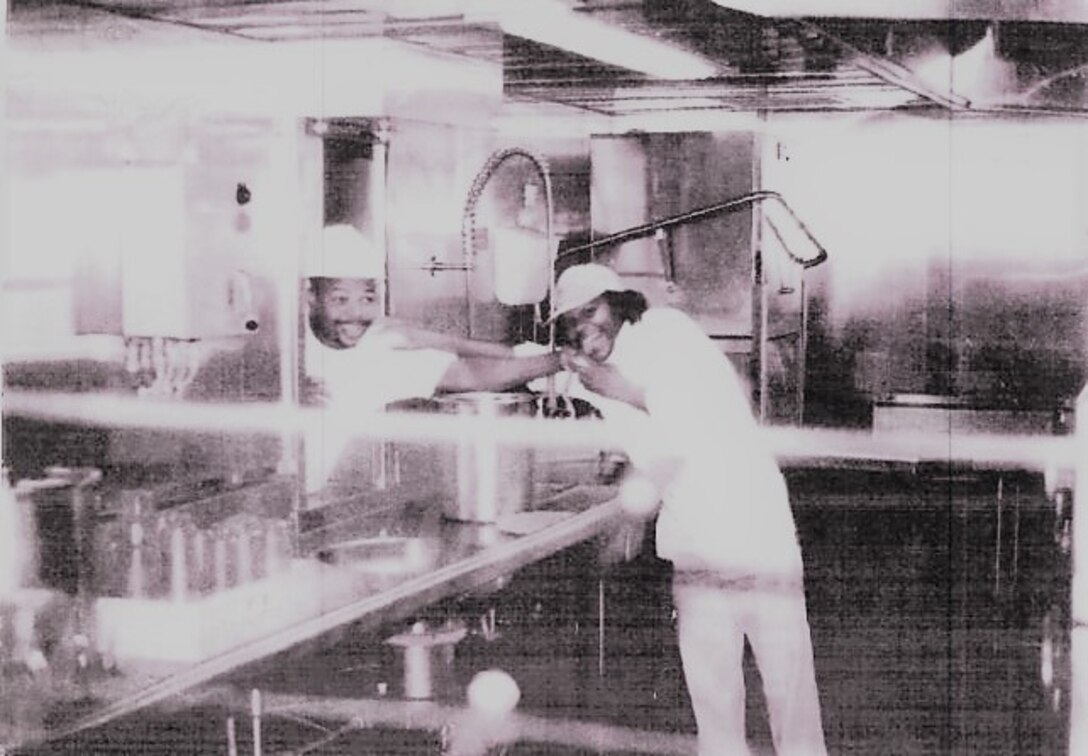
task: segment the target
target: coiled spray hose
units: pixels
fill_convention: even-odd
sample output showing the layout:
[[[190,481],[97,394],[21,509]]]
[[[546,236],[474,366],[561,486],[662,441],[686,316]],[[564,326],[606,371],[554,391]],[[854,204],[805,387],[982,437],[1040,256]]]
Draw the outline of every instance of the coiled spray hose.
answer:
[[[506,161],[515,158],[525,159],[534,167],[540,178],[544,189],[545,213],[545,238],[549,256],[548,273],[548,311],[550,315],[554,308],[555,262],[555,247],[553,237],[553,199],[550,175],[546,159],[524,148],[512,147],[499,150],[490,156],[473,181],[469,191],[462,218],[462,247],[466,268],[471,271],[474,267],[476,252],[476,209],[483,192],[491,178]],[[555,406],[555,387],[554,376],[549,376],[547,383],[547,406]],[[555,349],[556,326],[553,320],[548,325],[548,340],[550,348]],[[544,323],[539,303],[534,306],[536,323]]]

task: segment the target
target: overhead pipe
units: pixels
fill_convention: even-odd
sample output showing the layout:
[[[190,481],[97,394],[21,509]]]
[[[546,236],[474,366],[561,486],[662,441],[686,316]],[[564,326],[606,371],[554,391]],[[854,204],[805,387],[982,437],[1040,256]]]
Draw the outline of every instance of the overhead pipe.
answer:
[[[559,259],[582,252],[591,251],[656,234],[658,231],[708,218],[720,214],[735,212],[749,205],[764,201],[777,201],[789,214],[818,251],[814,258],[802,258],[795,255],[783,244],[784,249],[791,260],[806,269],[817,266],[825,261],[828,256],[826,249],[819,243],[811,232],[797,216],[779,193],[774,191],[760,190],[712,205],[626,229],[588,243],[563,250],[556,255]]]

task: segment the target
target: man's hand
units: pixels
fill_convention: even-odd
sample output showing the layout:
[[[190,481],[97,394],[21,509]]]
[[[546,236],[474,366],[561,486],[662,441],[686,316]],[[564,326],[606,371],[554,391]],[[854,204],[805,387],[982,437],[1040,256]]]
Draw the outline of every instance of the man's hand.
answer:
[[[598,363],[579,353],[565,348],[560,356],[564,368],[576,373],[583,386],[593,392],[609,398],[624,402],[640,409],[645,409],[643,391],[612,365]]]

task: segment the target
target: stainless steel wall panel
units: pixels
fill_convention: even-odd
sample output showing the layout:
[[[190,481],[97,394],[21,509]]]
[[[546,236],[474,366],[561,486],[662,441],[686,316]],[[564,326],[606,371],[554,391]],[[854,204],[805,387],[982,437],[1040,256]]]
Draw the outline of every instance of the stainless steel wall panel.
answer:
[[[592,137],[591,211],[594,235],[606,235],[640,224],[703,207],[753,191],[756,137],[750,133],[675,133]],[[752,334],[752,214],[746,210],[689,224],[672,231],[667,247],[663,239],[647,238],[625,243],[614,249],[608,260],[653,302],[675,304],[702,321],[710,334],[737,336]],[[676,289],[666,285],[671,274]]]
[[[392,123],[389,137],[386,191],[387,244],[391,313],[439,330],[465,334],[469,333],[468,304],[468,280],[461,243],[461,220],[468,189],[475,171],[485,163],[491,138],[487,131],[418,121],[397,120]],[[433,263],[443,270],[426,271]]]

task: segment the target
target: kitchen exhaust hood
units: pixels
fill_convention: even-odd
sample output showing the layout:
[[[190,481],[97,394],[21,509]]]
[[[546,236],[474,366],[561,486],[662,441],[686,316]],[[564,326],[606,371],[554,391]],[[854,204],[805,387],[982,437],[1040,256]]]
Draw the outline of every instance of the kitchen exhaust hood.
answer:
[[[1084,79],[1088,73],[1088,4],[1080,0],[925,0],[896,4],[893,16],[887,5],[859,0],[713,0],[720,7],[760,16],[778,23],[796,23],[810,35],[828,37],[879,76],[922,87],[953,107],[1017,108],[1048,108],[1084,111],[1088,106]]]
[[[239,0],[194,3],[189,0],[100,0],[85,2],[11,0],[9,11],[8,37],[50,33],[49,18],[64,18],[61,9],[94,9],[140,25],[187,34],[205,32],[236,45],[267,41],[274,50],[307,40],[339,41],[379,37],[500,68],[506,101],[555,103],[606,116],[717,111],[739,112],[900,110],[945,111],[1088,113],[1088,4],[1081,0],[921,0],[897,4],[850,0],[535,0],[513,3],[508,0],[294,0],[290,2]],[[669,52],[669,56],[628,52],[632,45]],[[125,44],[108,36],[95,41],[99,48]],[[671,62],[666,71],[653,63]]]
[[[932,108],[960,111],[1088,113],[1088,4],[1080,0],[928,0],[894,4],[847,0],[652,0],[619,3],[614,0],[570,0],[578,12],[632,30],[649,30],[656,38],[719,63],[719,75],[701,81],[661,82],[610,71],[595,83],[562,75],[572,62],[539,49],[521,49],[508,42],[507,94],[547,99],[553,96],[569,104],[618,115],[656,110],[830,110]]]
[[[908,3],[896,3],[894,17],[903,20],[989,20],[1088,23],[1088,5],[1079,0],[912,0]],[[779,18],[830,17],[861,19],[887,19],[893,17],[887,3],[876,3],[871,0],[714,0],[718,5],[762,16]]]
[[[658,41],[718,63],[717,76],[667,82],[629,70],[594,68],[575,49],[544,46],[508,36],[504,42],[504,80],[507,97],[552,101],[614,116],[669,111],[824,111],[909,109],[948,111],[1087,113],[1088,105],[1088,4],[1080,0],[929,0],[892,4],[845,0],[649,0],[625,3],[614,0],[567,0],[576,13],[654,37]]]

